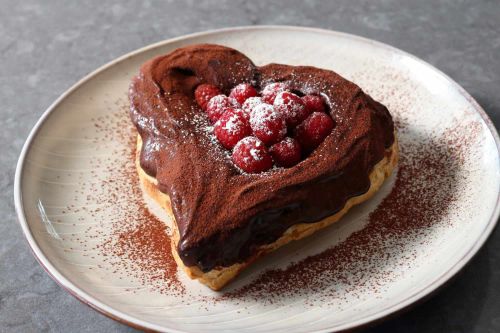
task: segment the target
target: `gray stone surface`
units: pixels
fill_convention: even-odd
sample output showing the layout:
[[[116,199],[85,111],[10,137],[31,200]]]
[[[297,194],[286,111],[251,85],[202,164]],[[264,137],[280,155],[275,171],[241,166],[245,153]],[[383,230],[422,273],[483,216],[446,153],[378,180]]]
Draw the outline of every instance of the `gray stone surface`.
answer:
[[[153,42],[193,32],[223,27],[260,24],[278,24],[312,26],[343,31],[368,37],[390,44],[419,56],[447,73],[474,96],[500,128],[500,1],[477,1],[292,1],[288,2],[234,1],[142,1],[138,2],[102,1],[71,2],[67,1],[3,0],[0,5],[0,121],[2,125],[0,133],[0,210],[2,218],[0,225],[0,332],[125,332],[134,330],[104,317],[79,302],[55,284],[37,263],[31,253],[16,221],[12,196],[15,165],[23,143],[34,123],[55,98],[85,74],[120,55]],[[433,298],[402,315],[368,330],[374,332],[500,332],[500,233],[497,229],[482,251],[453,282]]]

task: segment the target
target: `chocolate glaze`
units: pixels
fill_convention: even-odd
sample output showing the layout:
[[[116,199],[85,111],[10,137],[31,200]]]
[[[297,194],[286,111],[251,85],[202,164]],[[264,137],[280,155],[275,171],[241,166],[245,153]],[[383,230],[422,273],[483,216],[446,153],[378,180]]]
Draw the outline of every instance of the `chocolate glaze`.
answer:
[[[250,257],[258,246],[274,242],[289,227],[298,223],[316,222],[342,209],[348,199],[366,192],[370,186],[369,175],[374,165],[384,157],[385,149],[391,146],[394,140],[392,119],[387,109],[364,93],[358,86],[332,71],[311,67],[274,64],[258,67],[242,53],[223,46],[203,44],[185,47],[151,60],[142,66],[139,75],[134,78],[130,87],[131,117],[143,141],[140,162],[145,172],[157,179],[161,191],[169,195],[180,236],[178,247],[180,257],[187,266],[197,266],[203,271],[244,261]],[[244,174],[233,165],[229,154],[213,139],[207,118],[194,100],[194,89],[203,82],[217,85],[226,95],[236,84],[248,82],[260,89],[268,83],[284,81],[301,94],[322,94],[337,125],[323,143],[304,160],[292,168],[276,168],[261,174]]]

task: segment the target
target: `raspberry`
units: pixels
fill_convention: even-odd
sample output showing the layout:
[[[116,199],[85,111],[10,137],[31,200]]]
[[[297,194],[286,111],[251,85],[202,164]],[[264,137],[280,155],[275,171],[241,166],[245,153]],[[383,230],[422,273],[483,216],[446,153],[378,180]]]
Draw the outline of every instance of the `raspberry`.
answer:
[[[196,102],[197,102],[200,107],[204,110],[206,109],[207,104],[211,98],[222,93],[220,91],[216,86],[209,84],[202,84],[198,86],[197,87],[194,93]]]
[[[287,131],[285,118],[279,113],[269,104],[261,104],[254,108],[250,116],[250,125],[253,132],[256,137],[263,141],[266,145],[270,145],[279,141],[285,137]]]
[[[229,99],[231,103],[231,105],[235,108],[241,108],[241,104],[235,99],[231,97],[229,97]]]
[[[278,166],[285,167],[290,167],[295,165],[301,161],[301,149],[300,145],[297,140],[290,137],[286,137],[286,138],[270,147],[269,150],[275,162]]]
[[[272,104],[273,104],[277,94],[284,91],[288,90],[288,85],[285,83],[281,82],[277,82],[275,83],[269,84],[261,91],[262,99],[265,103]]]
[[[258,94],[254,87],[247,83],[243,83],[234,87],[231,91],[229,97],[235,99],[241,106],[245,101],[246,99],[257,96]]]
[[[309,114],[315,112],[325,112],[326,110],[325,105],[321,96],[313,95],[306,95],[302,97],[302,100],[305,106],[309,113]]]
[[[233,113],[237,114],[242,117],[248,122],[250,121],[250,114],[246,113],[245,111],[240,108],[238,108],[234,107],[230,108],[225,112]]]
[[[207,104],[206,108],[206,112],[209,118],[212,122],[216,122],[225,112],[226,110],[232,106],[230,99],[226,96],[221,94],[213,97],[210,100]]]
[[[287,126],[294,127],[302,122],[310,113],[306,108],[301,98],[295,94],[285,91],[277,94],[274,102],[274,106],[278,112],[285,116]]]
[[[219,119],[214,126],[214,133],[216,137],[219,141],[225,148],[230,149],[234,147],[238,141],[247,136],[251,134],[251,129],[249,123],[241,113],[239,113],[233,109],[228,109]]]
[[[244,138],[237,143],[233,150],[232,157],[234,164],[244,171],[250,173],[259,173],[267,170],[271,168],[273,164],[272,158],[263,142],[255,137],[250,136]]]
[[[243,111],[250,116],[251,113],[253,109],[254,108],[258,105],[263,104],[262,98],[260,97],[250,97],[243,103],[242,108]]]
[[[296,137],[302,147],[307,151],[311,151],[317,147],[331,132],[334,126],[334,122],[330,116],[325,113],[314,112],[296,128]]]

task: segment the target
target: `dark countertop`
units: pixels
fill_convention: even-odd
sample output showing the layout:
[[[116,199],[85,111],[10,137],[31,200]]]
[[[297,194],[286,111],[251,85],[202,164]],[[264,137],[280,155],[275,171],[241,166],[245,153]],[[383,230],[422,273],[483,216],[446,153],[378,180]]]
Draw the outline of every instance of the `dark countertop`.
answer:
[[[499,129],[500,121],[500,1],[348,1],[276,1],[272,3],[260,1],[143,1],[139,2],[101,1],[71,2],[61,1],[3,0],[0,13],[0,60],[1,141],[0,165],[4,171],[0,175],[0,211],[4,219],[0,226],[0,332],[117,332],[136,331],[101,315],[78,301],[63,290],[46,274],[33,257],[17,223],[13,201],[13,185],[15,165],[22,146],[30,130],[44,110],[63,92],[84,75],[118,56],[151,43],[188,33],[223,27],[262,24],[280,24],[318,27],[356,34],[384,42],[414,54],[439,68],[458,82],[481,104]],[[498,228],[473,261],[446,287],[429,300],[406,313],[372,328],[367,332],[500,332],[500,233]]]

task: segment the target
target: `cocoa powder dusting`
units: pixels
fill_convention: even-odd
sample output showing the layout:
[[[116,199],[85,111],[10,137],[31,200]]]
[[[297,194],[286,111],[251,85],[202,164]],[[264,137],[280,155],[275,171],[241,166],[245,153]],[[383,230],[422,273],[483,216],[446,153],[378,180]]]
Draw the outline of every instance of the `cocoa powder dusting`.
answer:
[[[400,127],[400,160],[394,185],[390,193],[370,215],[367,225],[361,230],[353,233],[342,243],[321,253],[306,258],[285,268],[267,271],[251,283],[220,297],[219,301],[234,299],[241,300],[250,298],[262,302],[275,303],[290,297],[309,296],[320,297],[319,301],[324,304],[339,301],[339,297],[347,293],[355,293],[367,288],[377,292],[379,286],[396,278],[397,274],[390,266],[386,265],[390,259],[403,265],[411,265],[412,258],[417,255],[418,248],[410,245],[425,243],[432,228],[442,224],[452,224],[450,220],[445,218],[453,207],[456,196],[457,177],[462,166],[464,151],[468,146],[468,140],[473,140],[478,131],[474,123],[469,125],[471,136],[467,137],[463,128],[450,129],[443,135],[415,140],[407,127]]]
[[[179,289],[182,288],[177,278],[177,266],[171,252],[170,241],[165,224],[159,220],[146,209],[142,209],[139,213],[143,214],[143,222],[132,229],[123,232],[119,234],[112,250],[113,254],[129,259],[139,266],[143,274],[147,273],[147,279],[155,280],[159,280],[165,283],[162,287],[168,290],[175,288]]]
[[[334,247],[294,263],[285,268],[266,271],[248,284],[237,289],[231,289],[214,296],[192,296],[210,303],[255,300],[261,303],[277,304],[294,298],[305,299],[304,303],[312,305],[316,300],[323,304],[339,304],[347,295],[360,297],[366,289],[377,293],[383,285],[398,278],[399,270],[394,268],[394,264],[411,267],[413,258],[418,255],[419,245],[427,243],[434,227],[454,227],[449,215],[454,209],[457,194],[467,192],[458,190],[457,186],[469,186],[463,179],[466,151],[477,138],[479,124],[472,122],[466,126],[455,126],[443,132],[431,134],[417,133],[409,123],[400,117],[396,121],[400,146],[400,159],[393,186],[389,193],[369,216],[365,226]],[[148,211],[144,203],[134,163],[135,145],[135,133],[129,124],[115,117],[108,120],[99,119],[100,130],[114,132],[109,134],[123,143],[122,148],[116,152],[116,165],[109,169],[107,178],[95,186],[93,201],[104,200],[116,215],[111,222],[113,231],[96,247],[117,272],[125,273],[129,277],[138,280],[145,286],[160,293],[187,295],[187,291],[177,277],[177,266],[171,252],[168,226]]]
[[[105,132],[104,136],[117,140],[114,163],[107,167],[107,177],[95,185],[92,191],[94,201],[102,202],[105,206],[112,207],[113,214],[108,221],[111,231],[103,235],[104,241],[95,247],[105,257],[105,261],[114,269],[113,273],[124,273],[129,278],[140,281],[142,285],[161,293],[178,294],[184,293],[184,287],[177,278],[177,265],[172,255],[168,225],[149,212],[143,199],[142,192],[135,165],[135,155],[136,135],[131,126],[125,112],[121,110],[119,115],[96,119],[96,127]],[[124,108],[129,105],[119,105]]]

